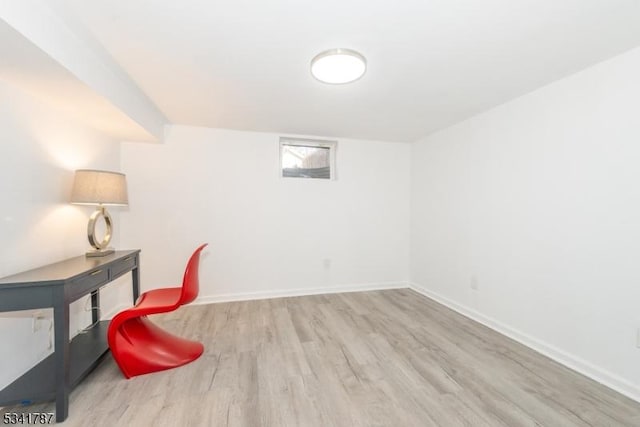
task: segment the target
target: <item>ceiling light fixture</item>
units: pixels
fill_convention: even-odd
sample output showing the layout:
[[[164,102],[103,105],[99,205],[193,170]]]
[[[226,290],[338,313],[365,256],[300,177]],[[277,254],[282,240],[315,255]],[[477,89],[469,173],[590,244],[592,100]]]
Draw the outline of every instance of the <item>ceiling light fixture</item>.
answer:
[[[333,84],[343,84],[352,82],[357,80],[363,76],[366,70],[366,60],[364,56],[353,50],[342,48],[337,48],[322,52],[314,57],[311,62],[311,74],[318,80],[324,83]]]

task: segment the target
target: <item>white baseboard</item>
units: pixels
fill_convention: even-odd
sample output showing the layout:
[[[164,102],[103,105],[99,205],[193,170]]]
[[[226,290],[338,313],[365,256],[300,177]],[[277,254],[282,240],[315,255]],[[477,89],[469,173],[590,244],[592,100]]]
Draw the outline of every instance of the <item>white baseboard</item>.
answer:
[[[415,283],[410,283],[409,287],[415,291],[459,313],[492,329],[542,354],[569,368],[590,378],[640,403],[640,387],[616,375],[606,371],[582,359],[510,327],[475,310],[422,287]]]
[[[226,302],[241,301],[276,298],[300,296],[325,294],[355,292],[406,288],[410,287],[408,282],[384,282],[382,283],[372,283],[352,285],[344,285],[328,287],[312,288],[285,289],[279,290],[250,292],[199,296],[193,303],[197,305]]]

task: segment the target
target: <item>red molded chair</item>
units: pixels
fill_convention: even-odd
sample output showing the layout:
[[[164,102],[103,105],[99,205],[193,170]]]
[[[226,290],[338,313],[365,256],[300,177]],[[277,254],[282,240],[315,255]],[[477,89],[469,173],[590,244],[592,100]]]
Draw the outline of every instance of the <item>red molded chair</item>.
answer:
[[[200,253],[208,244],[202,244],[193,254],[188,262],[184,275],[182,287],[156,289],[143,293],[138,299],[134,307],[118,313],[110,322],[108,330],[108,343],[115,360],[126,378],[178,367],[193,361],[202,355],[204,348],[200,342],[187,340],[169,333],[154,324],[148,319],[147,315],[170,312],[175,310],[182,305],[190,303],[197,297],[199,289],[199,278],[198,274]]]

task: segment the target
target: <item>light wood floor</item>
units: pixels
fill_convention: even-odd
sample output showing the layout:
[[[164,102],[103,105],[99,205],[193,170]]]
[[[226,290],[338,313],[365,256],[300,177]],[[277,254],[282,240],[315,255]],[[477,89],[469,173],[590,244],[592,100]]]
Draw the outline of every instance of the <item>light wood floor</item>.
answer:
[[[70,415],[64,425],[83,426],[395,426],[640,426],[640,404],[602,386],[408,289],[288,298],[187,307],[154,320],[178,334],[204,341],[205,353],[198,361],[175,370],[124,380],[110,356],[71,394]],[[53,411],[53,404],[31,406],[28,410]]]

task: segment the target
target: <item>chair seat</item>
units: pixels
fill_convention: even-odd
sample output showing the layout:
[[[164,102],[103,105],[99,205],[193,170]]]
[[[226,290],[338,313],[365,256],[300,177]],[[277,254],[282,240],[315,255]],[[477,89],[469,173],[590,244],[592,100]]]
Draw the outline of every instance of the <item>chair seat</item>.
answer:
[[[154,308],[154,314],[158,312],[155,309],[166,308],[168,312],[175,309],[179,306],[179,302],[182,289],[179,286],[174,288],[163,288],[150,290],[140,295],[135,307],[139,309]]]

